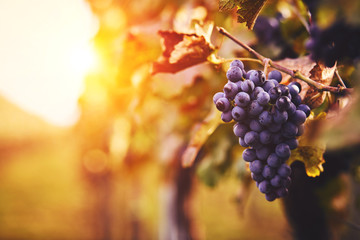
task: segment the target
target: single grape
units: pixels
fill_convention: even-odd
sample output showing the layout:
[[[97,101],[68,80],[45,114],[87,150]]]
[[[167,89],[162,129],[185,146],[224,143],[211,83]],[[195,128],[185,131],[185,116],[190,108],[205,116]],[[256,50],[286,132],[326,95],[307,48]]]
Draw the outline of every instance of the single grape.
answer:
[[[236,82],[241,81],[243,77],[243,73],[241,69],[239,67],[235,66],[231,66],[228,70],[226,74],[228,80],[232,82]]]
[[[266,80],[262,86],[263,89],[265,89],[263,90],[267,92],[272,88],[276,86],[274,82],[272,81]]]
[[[307,118],[309,116],[311,111],[309,106],[308,106],[305,104],[300,104],[297,109],[303,111],[306,115]]]
[[[264,178],[261,173],[256,174],[252,172],[251,173],[251,178],[258,183],[259,182],[263,181],[264,179]]]
[[[262,106],[255,100],[256,101],[252,101],[249,106],[248,112],[250,116],[258,116],[263,110],[263,106]]]
[[[258,92],[257,99],[258,103],[263,106],[265,106],[269,103],[270,99],[270,97],[268,93],[264,91],[263,91],[259,93]]]
[[[297,148],[299,143],[298,144],[298,140],[295,138],[291,138],[287,140],[284,142],[288,145],[289,145],[290,150],[293,150]]]
[[[244,69],[244,65],[242,61],[237,59],[235,60],[234,60],[230,63],[230,67],[236,66],[240,68],[240,69]]]
[[[298,128],[294,123],[290,122],[286,122],[282,127],[281,132],[283,136],[288,138],[292,138],[296,136],[298,132]]]
[[[258,187],[260,191],[260,192],[265,193],[269,193],[271,191],[271,187],[270,183],[266,180],[265,180],[261,182],[260,182]]]
[[[288,96],[290,94],[288,86],[281,84],[280,83],[277,87],[281,90],[281,95],[284,96]]]
[[[245,134],[244,139],[245,143],[249,145],[250,146],[257,145],[255,144],[259,143],[259,134],[257,132],[253,131],[250,131]]]
[[[255,160],[251,162],[249,166],[251,172],[253,172],[255,174],[261,174],[264,166],[263,165],[261,161],[259,160]]]
[[[293,115],[297,109],[296,108],[295,104],[292,102],[290,102],[290,105],[288,109],[287,108],[288,116],[289,116]]]
[[[221,98],[225,97],[225,94],[222,92],[218,92],[214,94],[213,99],[214,104],[216,104],[217,100],[219,100]]]
[[[250,93],[254,90],[255,86],[253,82],[249,80],[246,80],[242,82],[241,85],[241,90],[245,92]]]
[[[260,123],[264,126],[267,126],[272,123],[272,117],[268,111],[264,111],[259,115],[259,119],[258,117]]]
[[[256,151],[253,149],[246,149],[244,150],[242,155],[244,160],[248,162],[252,162],[253,161],[256,159]]]
[[[286,122],[288,119],[288,113],[285,111],[281,111],[277,109],[276,108],[274,115],[273,114],[273,119],[274,123],[278,124],[282,124]]]
[[[266,193],[265,196],[266,200],[270,202],[275,200],[277,198],[277,194],[274,192],[268,192],[270,193]]]
[[[280,177],[285,178],[289,177],[291,173],[291,169],[288,165],[284,163],[285,164],[283,164],[279,167],[277,172]]]
[[[238,137],[244,137],[248,130],[249,130],[247,125],[243,124],[239,122],[238,121],[235,125],[234,123],[233,129],[234,135]]]
[[[274,168],[270,167],[269,165],[265,165],[263,170],[262,173],[263,177],[267,179],[271,179],[275,176],[276,172]]]
[[[215,104],[216,104],[216,108],[220,111],[222,112],[226,112],[230,110],[231,106],[231,104],[229,100],[227,98],[223,97],[217,100]]]
[[[226,111],[228,112],[224,112],[221,114],[221,118],[223,122],[229,122],[233,119],[232,116],[232,111]]]
[[[264,130],[259,133],[259,137],[260,143],[265,144],[263,145],[270,144],[272,140],[272,133],[268,130]]]
[[[256,70],[249,70],[246,74],[246,79],[250,79],[249,78],[252,73],[258,71]]]
[[[275,175],[270,181],[270,183],[272,186],[277,188],[278,187],[282,186],[282,182],[283,180],[279,175]]]
[[[282,159],[277,156],[276,153],[272,153],[268,156],[267,160],[267,164],[272,167],[275,168],[279,167],[282,163]]]
[[[279,84],[282,80],[282,76],[280,72],[276,70],[272,70],[274,71],[269,72],[268,77],[268,79],[275,79]]]
[[[261,71],[255,71],[251,73],[248,79],[252,81],[257,86],[262,86],[266,79],[264,73]]]
[[[260,160],[267,160],[268,156],[272,153],[272,149],[271,148],[267,146],[263,146],[263,147],[256,149],[256,157]]]
[[[264,92],[264,89],[260,86],[256,86],[252,93],[251,94],[251,99],[255,100],[256,99],[257,99],[259,93]]]
[[[239,89],[238,88],[237,84],[236,84],[233,82],[229,82],[225,84],[224,87],[223,91],[224,91],[226,97],[232,100],[238,92]]]
[[[239,122],[240,121],[246,118],[247,116],[247,115],[246,111],[242,108],[238,106],[236,106],[232,109],[231,113],[232,111],[232,117],[234,120]]]
[[[286,96],[281,96],[281,97],[277,99],[276,104],[276,106],[279,110],[284,111],[288,110],[290,107],[291,100]]]
[[[256,132],[261,132],[263,129],[263,127],[257,119],[252,119],[250,122],[250,129]]]
[[[295,95],[297,96],[293,96],[291,100],[294,104],[295,106],[299,106],[300,105],[302,101],[300,95]]]
[[[234,100],[235,100],[235,104],[241,107],[245,107],[249,105],[250,101],[250,97],[248,93],[244,92],[241,92],[237,93]]]
[[[239,138],[239,145],[245,148],[248,147],[250,146],[244,141],[244,138],[240,137]]]
[[[275,150],[276,155],[280,157],[281,158],[289,158],[291,153],[289,145],[288,145],[285,143],[279,143],[281,144],[276,145]]]
[[[292,82],[288,84],[289,90],[290,90],[290,94],[293,96],[297,95],[301,92],[302,88],[300,83],[296,82]]]
[[[294,114],[290,117],[290,119],[294,124],[298,126],[302,124],[306,121],[306,115],[304,111],[300,110],[296,110]]]

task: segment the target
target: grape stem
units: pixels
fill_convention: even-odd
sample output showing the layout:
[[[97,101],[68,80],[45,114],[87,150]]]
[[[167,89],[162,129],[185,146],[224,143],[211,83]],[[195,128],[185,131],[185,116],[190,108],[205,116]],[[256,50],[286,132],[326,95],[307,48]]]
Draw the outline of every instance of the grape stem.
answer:
[[[237,39],[229,33],[223,28],[221,27],[216,27],[219,32],[219,33],[229,38],[237,44],[239,45],[252,54],[261,61],[257,61],[264,66],[267,64],[273,68],[274,68],[280,71],[289,75],[294,78],[301,80],[314,87],[318,90],[321,91],[328,91],[332,93],[337,94],[344,95],[352,93],[352,89],[347,88],[343,86],[340,86],[336,87],[324,85],[311,79],[310,78],[303,75],[300,71],[287,68],[275,62],[270,59],[263,56],[259,53],[246,44]]]

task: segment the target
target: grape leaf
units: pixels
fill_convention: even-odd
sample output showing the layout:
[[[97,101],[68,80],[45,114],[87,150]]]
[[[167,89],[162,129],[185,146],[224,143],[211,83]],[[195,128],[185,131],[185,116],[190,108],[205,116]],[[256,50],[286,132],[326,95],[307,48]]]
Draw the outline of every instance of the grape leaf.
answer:
[[[191,167],[200,149],[208,138],[215,130],[221,122],[220,113],[214,106],[206,118],[201,122],[196,124],[193,128],[190,141],[182,157],[182,165],[185,167]]]
[[[195,34],[190,34],[180,33],[173,31],[159,31],[159,35],[160,35],[163,41],[163,54],[157,61],[153,63],[153,67],[152,72],[154,74],[162,72],[165,73],[175,73],[182,70],[195,65],[206,61],[208,57],[215,49],[212,44],[208,42],[204,36]]]
[[[222,11],[228,11],[236,7],[237,7],[237,21],[240,23],[246,22],[246,27],[247,25],[248,29],[252,30],[256,20],[260,12],[264,6],[267,0],[220,0],[219,3],[219,10]]]

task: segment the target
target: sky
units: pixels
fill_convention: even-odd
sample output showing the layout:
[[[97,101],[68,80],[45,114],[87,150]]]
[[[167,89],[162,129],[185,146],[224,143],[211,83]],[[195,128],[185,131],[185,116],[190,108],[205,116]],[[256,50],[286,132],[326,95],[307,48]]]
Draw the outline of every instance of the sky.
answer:
[[[92,47],[91,40],[98,30],[98,23],[89,6],[84,0],[0,0],[0,94],[27,111],[39,116],[53,124],[61,126],[69,126],[75,123],[79,115],[77,101],[82,91],[83,81],[87,71],[96,64],[96,56]]]

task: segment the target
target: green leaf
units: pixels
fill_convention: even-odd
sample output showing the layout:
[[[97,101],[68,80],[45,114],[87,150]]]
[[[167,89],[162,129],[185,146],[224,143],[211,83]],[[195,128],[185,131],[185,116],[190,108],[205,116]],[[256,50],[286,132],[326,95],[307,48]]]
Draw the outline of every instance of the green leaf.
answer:
[[[180,33],[173,31],[159,31],[159,35],[160,35],[163,41],[163,53],[161,57],[157,61],[153,63],[153,68],[152,73],[154,74],[162,72],[173,73],[183,70],[187,68],[206,61],[208,57],[215,49],[210,42],[208,42],[205,36],[196,34],[190,34]]]

